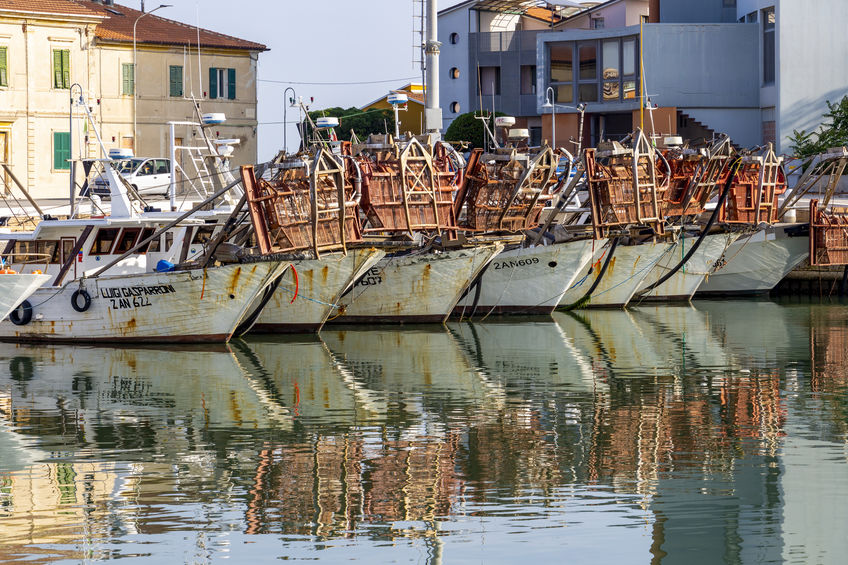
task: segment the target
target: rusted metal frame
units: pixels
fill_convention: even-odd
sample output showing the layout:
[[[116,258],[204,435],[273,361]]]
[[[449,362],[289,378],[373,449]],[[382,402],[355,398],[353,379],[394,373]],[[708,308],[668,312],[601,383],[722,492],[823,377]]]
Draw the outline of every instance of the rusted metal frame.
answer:
[[[78,255],[94,228],[94,225],[86,225],[83,231],[69,255],[66,259],[51,286],[59,286],[70,269],[71,265],[76,261]]]
[[[596,186],[599,181],[595,180],[595,170],[596,164],[594,156],[595,152],[595,148],[586,148],[584,155],[584,160],[586,169],[587,185],[590,197],[591,214],[594,236],[595,239],[600,239],[604,237],[604,230],[602,226],[601,211],[599,199],[600,196]]]
[[[471,153],[465,168],[465,173],[454,200],[454,213],[455,217],[458,221],[467,196],[469,181],[476,180],[472,177],[480,163],[480,158],[483,151],[479,148],[475,148]]]
[[[407,232],[413,234],[411,216],[409,206],[409,198],[414,194],[423,194],[430,197],[434,215],[434,226],[437,233],[441,235],[441,224],[439,220],[438,204],[435,191],[432,158],[418,140],[413,138],[398,156],[400,164],[401,190],[403,194],[403,202],[407,225]],[[410,162],[423,162],[424,166],[418,174],[413,168],[409,166]],[[422,180],[428,170],[429,172],[430,188],[428,189]],[[409,186],[407,171],[412,175],[413,183]],[[420,186],[423,190],[415,190]],[[421,227],[432,227],[424,225]]]
[[[499,229],[503,229],[503,223],[507,213],[514,203],[525,184],[532,184],[535,171],[540,168],[544,170],[544,165],[540,166],[540,162],[546,157],[550,157],[552,151],[549,147],[545,147],[528,165],[524,171],[521,178],[515,187],[509,199],[502,209],[498,222]],[[524,224],[538,199],[541,193],[547,185],[552,175],[553,166],[549,161],[547,168],[547,172],[540,187],[536,192],[535,196],[527,211],[524,215]]]
[[[272,242],[269,233],[268,223],[261,202],[262,195],[256,180],[253,166],[241,166],[240,171],[243,185],[248,204],[248,208],[261,254],[267,254],[271,252],[272,248]]]

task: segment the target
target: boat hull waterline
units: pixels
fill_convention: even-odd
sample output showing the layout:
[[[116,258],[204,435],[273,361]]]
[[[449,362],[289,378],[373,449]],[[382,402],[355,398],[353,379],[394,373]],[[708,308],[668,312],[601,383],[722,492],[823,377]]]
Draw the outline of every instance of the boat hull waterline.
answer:
[[[549,315],[554,311],[563,295],[577,277],[588,265],[592,258],[594,249],[602,247],[606,240],[595,241],[588,239],[534,247],[507,249],[494,258],[491,263],[453,310],[453,317],[477,317],[492,314],[522,314]]]
[[[173,272],[107,276],[69,282],[60,288],[48,287],[37,290],[32,296],[32,318],[27,324],[15,325],[8,321],[0,323],[0,340],[11,341],[112,342],[156,342],[179,343],[228,341],[254,302],[289,266],[289,262],[263,261]],[[90,305],[82,313],[72,307],[72,297],[77,290],[85,290],[90,298]],[[76,298],[77,306],[85,303],[79,294]]]
[[[698,289],[696,296],[721,296],[765,293],[771,290],[796,267],[809,257],[809,236],[789,237],[781,226],[772,226],[748,236],[742,236],[730,246],[725,254],[727,264],[718,271],[710,275]]]
[[[689,301],[710,273],[719,259],[728,249],[737,238],[738,234],[728,233],[706,235],[698,248],[686,262],[683,268],[679,269],[667,280],[643,296],[638,297],[638,301]],[[656,282],[679,263],[694,243],[694,239],[679,239],[674,250],[664,256],[651,271],[640,286],[637,292],[645,289]]]
[[[43,274],[2,274],[0,277],[0,319],[4,319],[19,305],[32,295],[35,291],[49,280],[50,276]]]
[[[355,284],[352,290],[340,299],[340,314],[331,322],[346,323],[443,323],[450,314],[460,298],[461,294],[477,275],[504,247],[500,243],[467,248],[453,249],[442,251],[421,251],[384,257]]]
[[[618,245],[603,277],[587,302],[581,307],[625,308],[644,280],[656,264],[673,249],[675,243],[659,242],[634,245]],[[590,267],[592,271],[572,285],[565,293],[560,301],[560,306],[569,306],[581,300],[601,271],[609,246],[605,248],[597,248]]]
[[[334,311],[343,293],[353,285],[363,274],[377,263],[386,253],[382,250],[371,248],[354,248],[345,253],[331,253],[317,259],[295,261],[292,263],[297,272],[297,284],[292,277],[285,277],[272,297],[259,316],[251,331],[261,333],[317,333]]]

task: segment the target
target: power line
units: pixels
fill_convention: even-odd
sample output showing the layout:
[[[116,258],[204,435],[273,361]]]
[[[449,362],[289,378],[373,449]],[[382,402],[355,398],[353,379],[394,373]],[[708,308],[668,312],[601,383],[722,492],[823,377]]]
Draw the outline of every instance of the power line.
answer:
[[[329,86],[378,84],[410,80],[409,81],[420,77],[400,77],[402,78],[380,80],[368,81],[335,82],[308,82],[288,81],[264,79],[257,79],[257,82],[263,82],[279,84],[310,85],[325,85]]]

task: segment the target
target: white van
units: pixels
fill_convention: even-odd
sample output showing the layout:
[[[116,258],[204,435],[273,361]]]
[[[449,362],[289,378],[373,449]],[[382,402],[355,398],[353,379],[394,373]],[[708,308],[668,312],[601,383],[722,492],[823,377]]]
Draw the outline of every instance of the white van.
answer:
[[[140,195],[145,196],[150,195],[167,196],[170,188],[171,164],[170,159],[164,158],[127,158],[113,161],[115,168]],[[93,190],[96,195],[109,195],[109,187],[105,179],[98,177],[94,182]]]

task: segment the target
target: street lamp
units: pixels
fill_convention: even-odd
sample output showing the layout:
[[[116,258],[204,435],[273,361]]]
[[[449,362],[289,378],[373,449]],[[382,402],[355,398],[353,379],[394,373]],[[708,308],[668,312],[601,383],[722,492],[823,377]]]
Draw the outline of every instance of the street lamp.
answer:
[[[550,108],[552,116],[552,145],[554,149],[556,146],[556,136],[555,113],[555,109],[556,105],[554,102],[554,91],[553,87],[549,86],[546,90],[546,100],[544,105],[543,103],[543,108]]]
[[[284,144],[283,149],[286,154],[288,153],[287,142],[287,129],[288,125],[287,118],[287,108],[290,106],[295,108],[295,103],[297,99],[296,90],[292,87],[287,87],[284,91],[284,108],[283,106],[284,114],[283,126],[284,140]],[[286,104],[285,96],[288,91],[291,91],[292,95]],[[299,128],[300,120],[298,123],[298,129],[300,132],[300,126]]]
[[[133,24],[133,99],[134,103],[133,108],[133,146],[134,150],[138,150],[137,135],[137,101],[138,97],[137,78],[137,63],[136,59],[137,55],[136,36],[136,27],[139,20],[148,15],[162,8],[172,7],[172,5],[162,4],[148,12],[144,12],[136,18]]]

